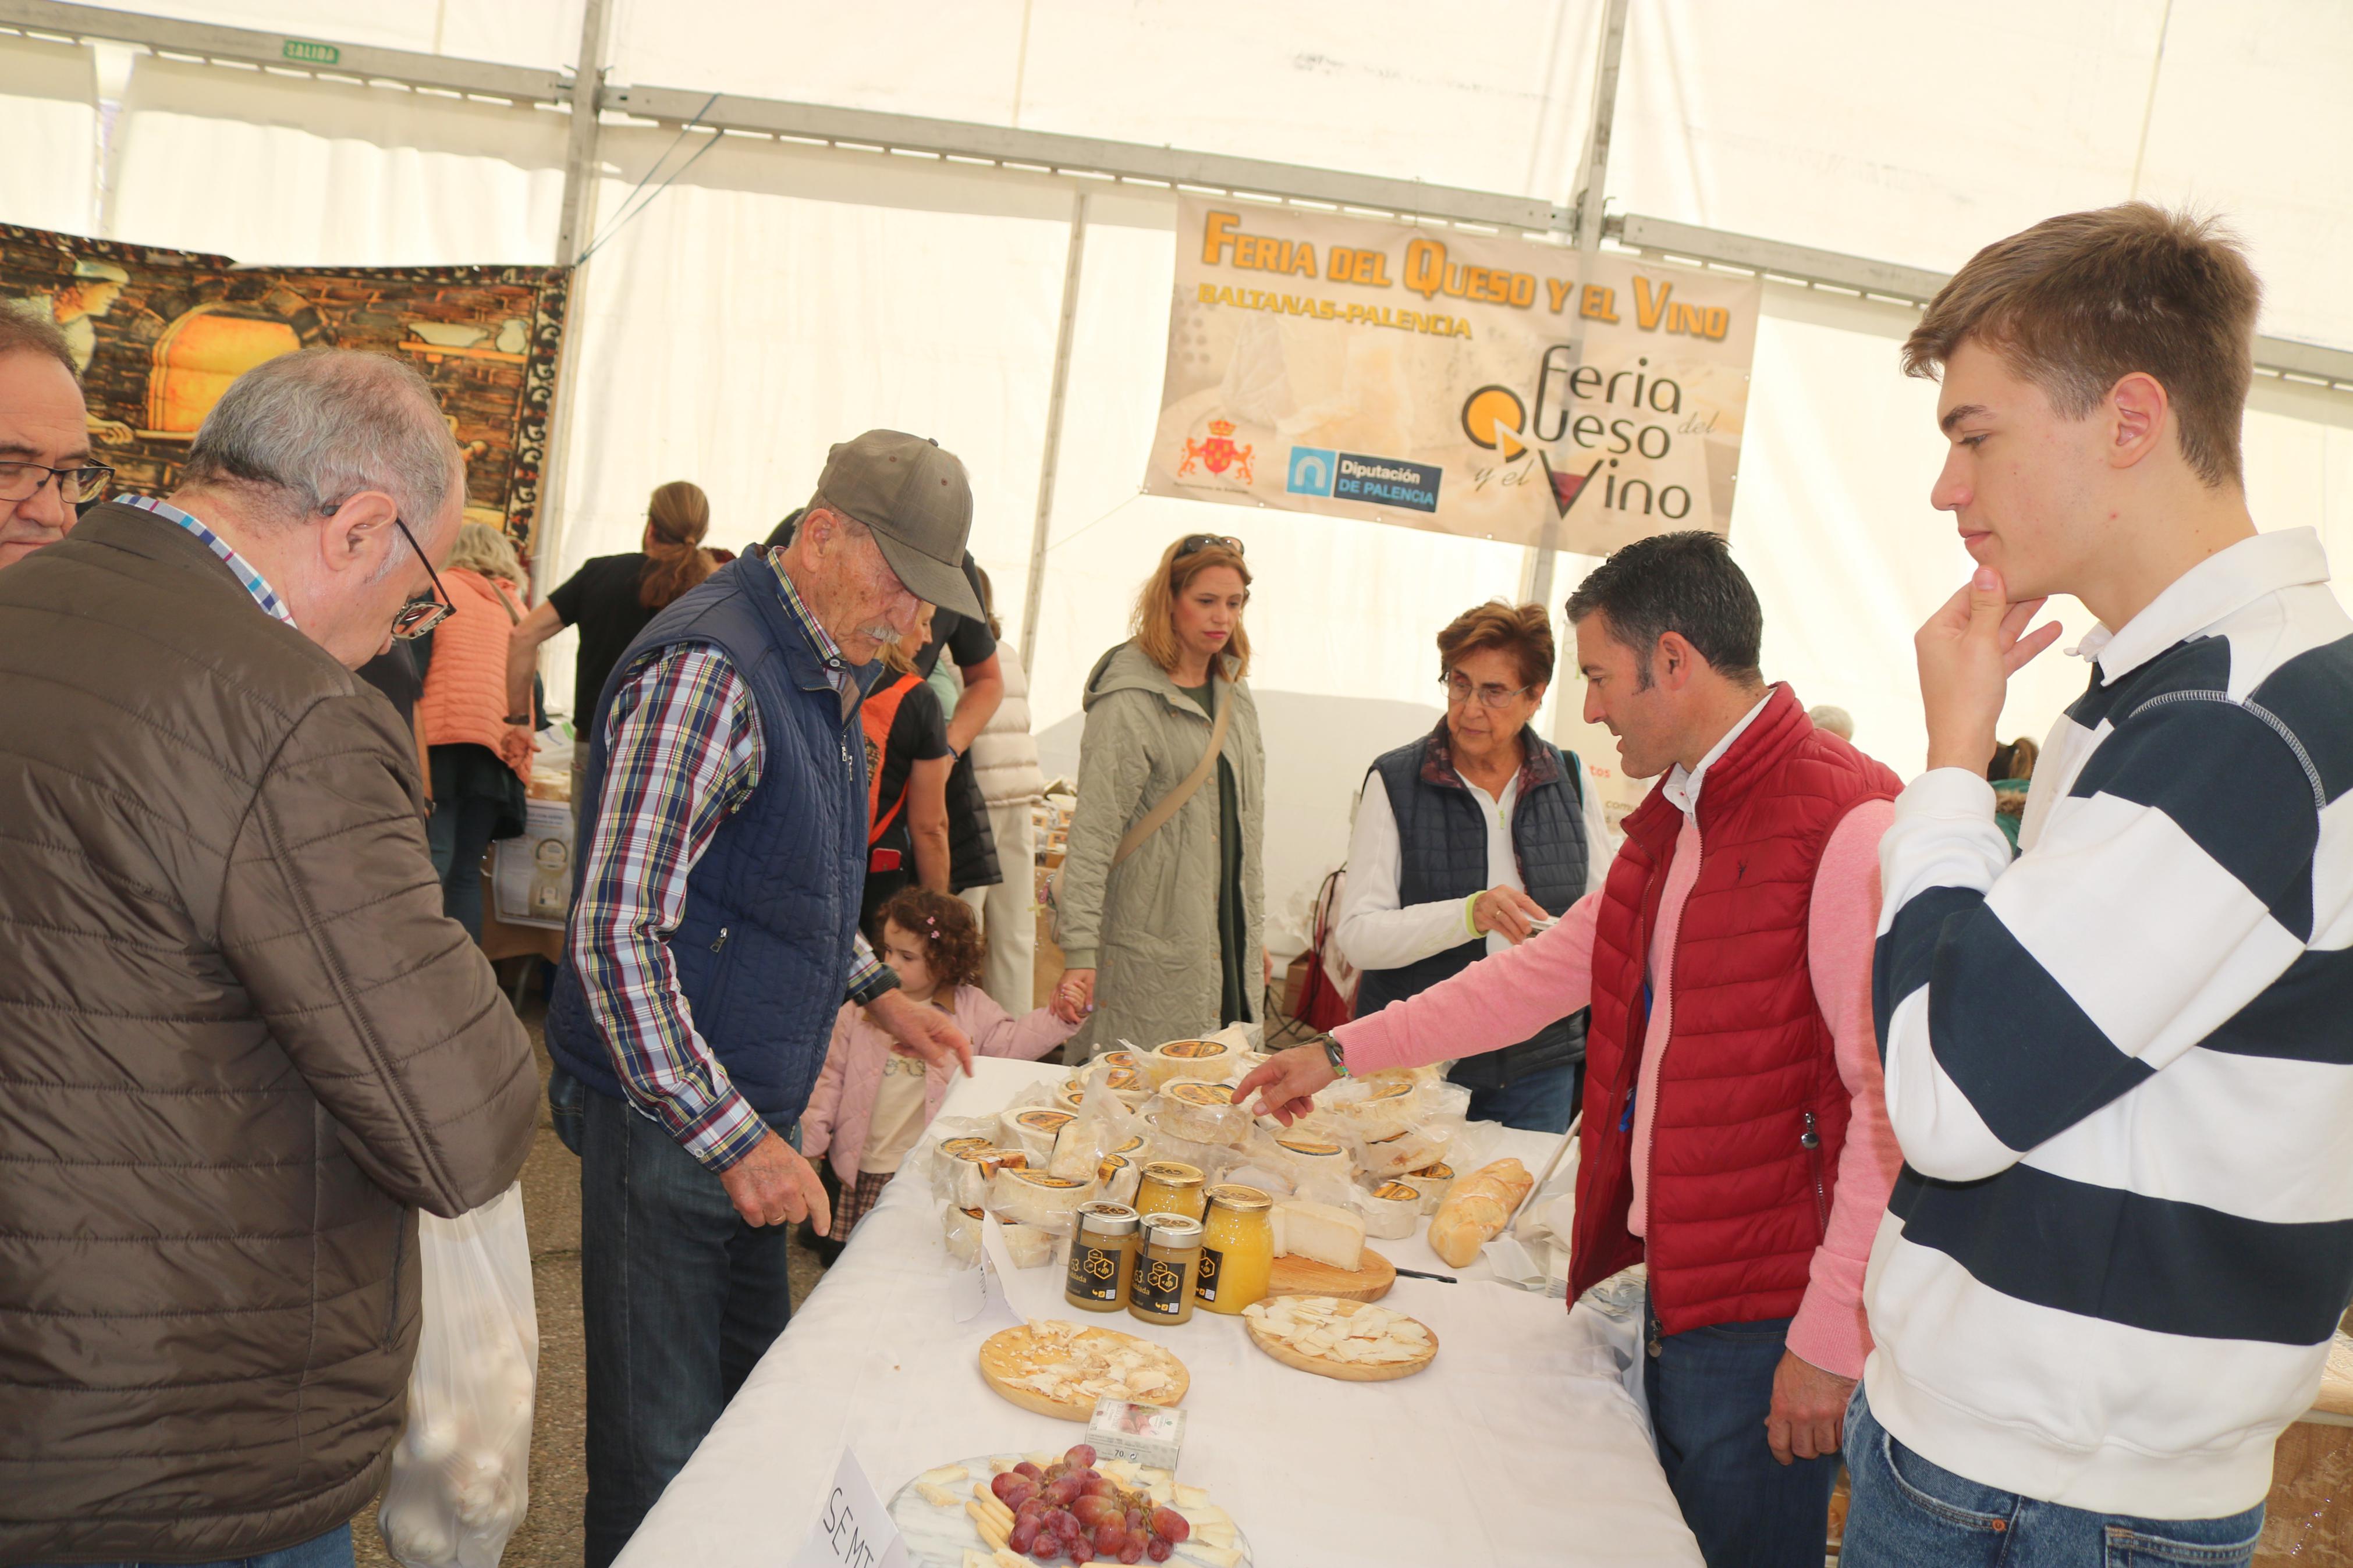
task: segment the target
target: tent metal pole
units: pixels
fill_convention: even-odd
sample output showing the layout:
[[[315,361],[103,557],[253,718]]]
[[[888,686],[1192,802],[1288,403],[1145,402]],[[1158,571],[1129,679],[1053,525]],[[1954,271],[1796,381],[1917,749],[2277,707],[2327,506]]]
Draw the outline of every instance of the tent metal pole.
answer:
[[[531,573],[534,600],[543,599],[550,587],[564,522],[561,513],[565,468],[573,426],[586,268],[577,262],[594,231],[600,178],[600,107],[613,0],[587,0],[584,8],[579,62],[570,85],[570,121],[555,264],[572,269],[567,291],[565,338],[543,462],[540,497],[533,531]]]
[[[1579,277],[1587,274],[1601,240],[1604,201],[1618,89],[1630,0],[1609,0],[1603,20],[1597,62],[1592,112],[1580,173],[1574,231]],[[1549,604],[1558,543],[1557,510],[1548,510],[1524,576],[1524,601]],[[1586,334],[1585,319],[1581,313],[1572,319],[1567,344],[1567,368],[1573,373],[1581,361]]]
[[[1083,188],[1074,193],[1047,425],[1044,435],[1035,518],[1029,558],[1019,650],[1024,674],[1034,668],[1034,651],[1039,629],[1051,517],[1082,271],[1087,214],[1087,192]]]

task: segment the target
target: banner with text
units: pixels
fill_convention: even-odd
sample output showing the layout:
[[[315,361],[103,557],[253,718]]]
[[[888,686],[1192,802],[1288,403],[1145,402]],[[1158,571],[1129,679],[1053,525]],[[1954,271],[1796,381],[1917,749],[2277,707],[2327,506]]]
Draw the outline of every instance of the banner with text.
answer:
[[[1525,544],[1537,544],[1549,517],[1560,549],[1599,555],[1649,533],[1700,527],[1728,534],[1762,281],[1604,253],[1581,273],[1575,251],[1535,241],[1187,196],[1179,200],[1176,279],[1163,405],[1144,487],[1149,493],[1313,511]],[[1582,356],[1573,356],[1572,327],[1585,327]]]

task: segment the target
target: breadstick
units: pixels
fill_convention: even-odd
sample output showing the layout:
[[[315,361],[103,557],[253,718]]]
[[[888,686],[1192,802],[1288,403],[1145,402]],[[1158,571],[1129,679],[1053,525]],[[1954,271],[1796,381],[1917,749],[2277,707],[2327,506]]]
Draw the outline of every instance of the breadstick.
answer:
[[[1502,1231],[1514,1209],[1534,1185],[1534,1178],[1517,1159],[1507,1158],[1491,1163],[1454,1185],[1431,1218],[1428,1239],[1432,1249],[1452,1268],[1464,1268],[1476,1258],[1481,1247]]]

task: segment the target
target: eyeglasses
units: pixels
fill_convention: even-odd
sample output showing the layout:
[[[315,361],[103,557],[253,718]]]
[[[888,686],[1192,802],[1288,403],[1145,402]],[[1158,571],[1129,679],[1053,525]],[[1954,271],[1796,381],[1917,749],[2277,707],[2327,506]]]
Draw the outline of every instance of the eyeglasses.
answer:
[[[427,558],[403,521],[396,516],[395,524],[426,566],[431,584],[431,595],[407,601],[393,619],[391,634],[396,640],[412,641],[430,632],[452,613],[453,609]]]
[[[1492,683],[1474,687],[1458,673],[1440,677],[1440,684],[1448,690],[1451,704],[1461,705],[1468,702],[1475,696],[1480,704],[1492,710],[1504,710],[1515,700],[1532,691],[1533,685],[1514,689],[1506,689]]]
[[[1243,542],[1236,537],[1207,534],[1193,534],[1181,541],[1176,557],[1180,558],[1214,547],[1224,547],[1238,554],[1246,553]]]
[[[114,478],[114,468],[101,465],[84,465],[69,468],[56,468],[28,461],[0,461],[0,501],[20,502],[33,498],[54,479],[58,488],[60,498],[67,505],[79,505],[100,498]]]

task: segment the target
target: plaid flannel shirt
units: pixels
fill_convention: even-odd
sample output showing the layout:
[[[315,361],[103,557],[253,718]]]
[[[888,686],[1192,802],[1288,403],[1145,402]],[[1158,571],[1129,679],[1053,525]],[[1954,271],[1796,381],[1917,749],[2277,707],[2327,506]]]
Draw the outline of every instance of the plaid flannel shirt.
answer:
[[[696,1029],[666,942],[682,917],[688,879],[719,826],[746,801],[761,779],[762,748],[755,704],[724,654],[706,646],[681,646],[641,658],[617,688],[606,720],[607,756],[596,827],[586,854],[580,902],[574,914],[568,954],[628,1094],[709,1169],[723,1172],[749,1153],[768,1131]],[[810,638],[837,692],[854,687],[849,665],[769,557],[783,603]],[[857,940],[846,991],[857,991],[881,969],[861,934]]]

